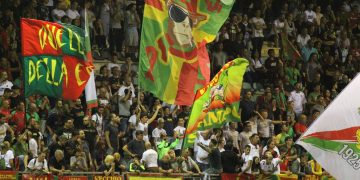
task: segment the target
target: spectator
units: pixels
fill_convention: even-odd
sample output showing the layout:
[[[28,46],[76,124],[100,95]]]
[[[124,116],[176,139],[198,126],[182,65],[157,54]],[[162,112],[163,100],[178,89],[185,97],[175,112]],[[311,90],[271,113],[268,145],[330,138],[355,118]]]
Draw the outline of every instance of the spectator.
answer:
[[[290,97],[289,95],[288,101],[293,101],[294,103],[294,111],[296,115],[297,116],[298,116],[302,113],[303,113],[304,108],[306,101],[307,103],[305,95],[302,91],[302,84],[298,82],[295,86],[295,90],[291,92]]]
[[[152,132],[152,136],[154,140],[156,146],[159,145],[162,139],[160,137],[161,134],[166,134],[166,131],[163,129],[164,125],[164,120],[163,118],[159,118],[157,121],[157,126]]]
[[[145,164],[146,170],[150,172],[158,172],[159,170],[158,164],[157,161],[158,157],[158,153],[154,150],[151,148],[151,144],[150,142],[146,142],[145,145],[146,150],[142,155],[142,157],[141,162]]]
[[[142,131],[137,130],[135,134],[136,138],[128,143],[128,144],[123,147],[124,152],[125,152],[132,157],[138,156],[142,155],[145,150],[145,141],[143,140],[144,136],[144,132]]]
[[[181,168],[182,172],[186,173],[190,173],[191,174],[195,169],[197,173],[201,173],[201,171],[199,167],[195,161],[191,158],[190,154],[189,149],[184,149],[182,153],[183,162],[182,160],[181,164]]]
[[[232,142],[227,142],[225,145],[225,151],[221,152],[221,163],[223,168],[223,172],[226,173],[236,173],[236,167],[240,164],[240,160],[237,155],[233,150],[234,147],[233,146]]]
[[[108,125],[106,126],[105,131],[105,139],[107,144],[108,150],[107,149],[108,154],[113,154],[113,153],[118,151],[119,147],[119,138],[118,140],[119,134],[118,127],[121,120],[120,117],[115,114],[111,114],[110,117],[110,121]]]
[[[0,95],[1,97],[4,93],[5,89],[11,89],[13,87],[13,83],[12,82],[8,80],[8,73],[6,71],[2,71],[0,75]]]
[[[105,38],[106,42],[105,40],[106,47],[109,47],[109,36],[111,20],[111,15],[113,12],[112,5],[110,0],[105,0],[102,5],[101,8],[100,13],[100,17],[102,24],[103,29]]]
[[[14,154],[13,150],[10,149],[10,143],[7,141],[3,141],[0,146],[1,149],[0,154],[0,161],[3,160],[4,162],[2,166],[1,164],[0,170],[14,170],[15,166],[14,165]]]
[[[54,173],[53,174],[62,176],[66,171],[65,170],[65,163],[63,159],[64,158],[64,154],[63,151],[58,149],[58,150],[55,151],[54,156],[51,157],[49,161],[50,172]]]
[[[29,163],[27,167],[28,167],[28,170],[34,173],[50,173],[49,171],[48,164],[46,158],[46,153],[44,152],[40,152],[37,157],[37,154]]]
[[[261,56],[261,51],[263,43],[264,36],[263,31],[265,28],[266,30],[266,25],[264,20],[265,19],[261,18],[261,12],[260,10],[256,10],[255,13],[255,17],[254,17],[250,19],[250,23],[252,26],[253,36],[252,41],[253,47],[253,51],[258,51]]]
[[[107,155],[105,159],[103,164],[96,170],[99,172],[103,172],[105,176],[114,175],[115,171],[115,167],[114,158],[112,155]]]
[[[58,1],[56,8],[52,10],[51,14],[52,18],[53,21],[56,22],[61,23],[61,19],[65,16],[66,16],[65,9],[66,11],[66,5],[64,1],[60,1],[59,3]]]
[[[77,1],[73,1],[71,4],[71,6],[68,10],[67,8],[66,15],[70,20],[71,21],[76,20],[74,19],[79,19],[80,17],[80,15],[77,9],[78,9],[78,3]]]
[[[79,172],[84,172],[88,171],[87,161],[86,158],[85,152],[82,151],[81,148],[76,148],[76,150],[75,155],[70,157],[70,167],[72,171]],[[99,169],[103,168],[100,165]],[[112,165],[111,168],[114,168]],[[98,170],[101,171],[105,171],[103,170]],[[106,157],[105,160],[106,162]]]
[[[168,153],[170,150],[175,148],[179,142],[179,140],[176,133],[175,132],[174,138],[175,136],[175,141],[174,141],[171,143],[169,143],[167,139],[167,135],[165,134],[160,134],[161,141],[160,144],[157,145],[157,149],[159,154],[159,159],[162,159],[164,155]]]
[[[241,157],[243,164],[241,168],[241,172],[240,175],[244,173],[245,174],[251,174],[251,172],[252,168],[251,170],[252,165],[253,157],[250,153],[251,149],[250,145],[246,145],[245,148],[244,152]],[[253,156],[256,157],[260,157],[258,156]]]
[[[265,155],[265,159],[264,159],[261,161],[260,162],[261,171],[266,175],[276,174],[280,174],[279,162],[280,163],[283,161],[279,158],[273,158],[272,154],[270,152],[266,152]]]

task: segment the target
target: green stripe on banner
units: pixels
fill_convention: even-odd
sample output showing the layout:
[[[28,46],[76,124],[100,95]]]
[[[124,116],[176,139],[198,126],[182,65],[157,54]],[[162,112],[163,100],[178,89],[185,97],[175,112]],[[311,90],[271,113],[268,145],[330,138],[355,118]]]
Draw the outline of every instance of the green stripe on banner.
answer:
[[[309,137],[305,139],[300,140],[306,143],[310,144],[320,149],[327,151],[336,152],[340,151],[343,147],[344,145],[348,145],[349,147],[353,149],[357,149],[356,144],[356,143],[339,142],[337,141],[324,140],[317,138],[313,137]],[[358,154],[360,153],[359,151]]]

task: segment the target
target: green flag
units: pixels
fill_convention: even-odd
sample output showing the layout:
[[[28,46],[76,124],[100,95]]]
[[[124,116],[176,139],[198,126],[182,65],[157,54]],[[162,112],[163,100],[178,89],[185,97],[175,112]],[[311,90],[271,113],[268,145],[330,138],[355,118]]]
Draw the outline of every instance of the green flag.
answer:
[[[238,58],[225,64],[208,85],[197,91],[194,103],[189,121],[187,126],[184,148],[191,146],[194,142],[197,130],[203,130],[221,127],[224,123],[232,121],[241,121],[238,112],[240,100],[240,95],[242,87],[243,76],[248,65],[248,60],[242,58]]]

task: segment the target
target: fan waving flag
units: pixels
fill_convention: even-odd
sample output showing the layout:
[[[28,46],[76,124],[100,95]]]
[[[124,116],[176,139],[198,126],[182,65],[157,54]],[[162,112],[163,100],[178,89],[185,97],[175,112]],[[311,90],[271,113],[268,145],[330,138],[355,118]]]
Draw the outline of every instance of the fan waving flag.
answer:
[[[88,61],[90,49],[84,43],[85,41],[84,30],[75,26],[67,24],[61,24],[37,20],[31,19],[22,19],[21,22],[22,49],[23,61],[25,95],[27,97],[34,94],[38,94],[72,100],[77,99],[83,91],[93,68],[92,64]]]
[[[238,113],[243,77],[244,74],[248,65],[248,60],[242,58],[238,58],[225,64],[208,85],[197,91],[194,103],[190,117],[185,134],[186,134],[184,145],[185,148],[189,147],[193,144],[196,137],[196,130],[203,130],[221,127],[224,123],[232,121],[240,121],[240,117]]]
[[[302,59],[302,57],[300,53],[296,48],[289,40],[286,33],[281,33],[282,52],[284,59],[289,61],[294,60],[298,60]]]
[[[297,143],[306,149],[321,165],[324,169],[337,179],[354,179],[354,177],[360,177],[360,98],[359,94],[360,84],[360,77],[358,74],[335,99],[319,117],[300,138]]]
[[[140,48],[139,80],[141,88],[152,93],[162,100],[170,104],[185,105],[191,105],[197,89],[202,87],[210,80],[210,66],[208,53],[205,45],[215,39],[216,35],[228,16],[235,0],[146,0],[143,21]]]

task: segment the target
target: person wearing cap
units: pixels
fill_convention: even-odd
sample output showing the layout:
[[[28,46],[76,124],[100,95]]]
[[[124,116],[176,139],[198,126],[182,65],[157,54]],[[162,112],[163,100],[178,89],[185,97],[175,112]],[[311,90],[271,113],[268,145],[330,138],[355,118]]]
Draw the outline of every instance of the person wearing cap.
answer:
[[[0,152],[0,160],[2,160],[2,158],[5,162],[4,167],[1,167],[1,163],[0,166],[0,170],[13,170],[14,168],[14,154],[12,150],[10,148],[10,143],[8,141],[4,141],[4,142],[0,144],[1,151]]]
[[[158,118],[157,122],[157,126],[152,132],[152,136],[156,146],[160,144],[161,141],[160,134],[166,134],[166,132],[164,128],[163,129],[164,125],[164,119],[162,118]]]

